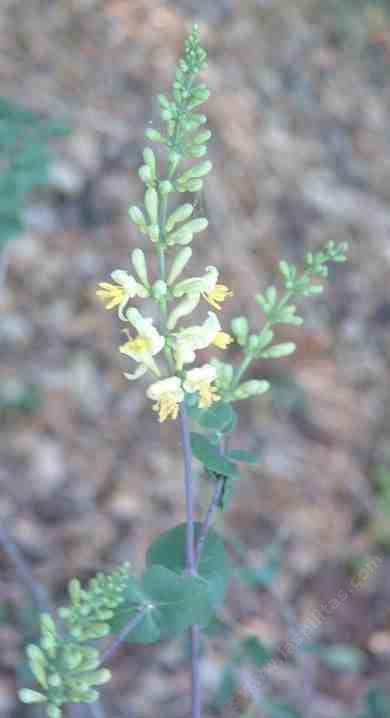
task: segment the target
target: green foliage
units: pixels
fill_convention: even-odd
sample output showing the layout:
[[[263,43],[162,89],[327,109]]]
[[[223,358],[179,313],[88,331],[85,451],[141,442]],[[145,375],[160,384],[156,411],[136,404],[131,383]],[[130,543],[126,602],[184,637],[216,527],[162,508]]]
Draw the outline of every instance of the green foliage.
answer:
[[[240,477],[237,467],[234,463],[223,456],[218,446],[199,433],[191,432],[191,446],[194,457],[203,464],[206,469],[213,474],[227,477],[233,479],[239,479]]]
[[[370,689],[367,694],[365,700],[365,704],[362,710],[358,715],[357,718],[387,718],[390,714],[390,695],[384,693],[382,689],[378,686]]]
[[[256,635],[249,635],[242,639],[233,643],[231,649],[230,654],[227,659],[221,677],[213,702],[216,707],[221,710],[233,699],[235,693],[239,686],[239,682],[237,674],[237,669],[247,662],[259,671],[273,660],[275,654],[273,648],[260,641]]]
[[[232,547],[239,558],[241,562],[236,566],[235,576],[241,581],[252,588],[269,588],[276,577],[280,575],[283,564],[283,559],[284,539],[274,541],[261,549],[261,560],[258,566],[248,563],[248,555],[249,551],[247,546],[235,536],[230,536],[227,540]]]
[[[0,388],[0,417],[9,418],[21,414],[36,414],[39,410],[41,406],[42,400],[38,387],[33,384],[16,380],[4,381]]]
[[[335,644],[328,646],[319,646],[316,652],[324,664],[331,670],[335,672],[359,672],[364,669],[366,662],[365,654],[355,646],[346,644]]]
[[[390,549],[390,471],[384,466],[380,466],[376,472],[375,483],[375,503],[377,511],[371,522],[370,527],[374,540],[385,549]]]
[[[203,579],[207,588],[207,603],[204,614],[199,622],[203,627],[208,624],[217,607],[223,600],[227,585],[232,572],[231,563],[226,553],[222,540],[215,531],[210,530],[204,542],[197,570],[199,577]],[[181,524],[163,534],[154,541],[147,552],[147,565],[160,564],[181,575],[186,571],[186,524]],[[195,534],[197,539],[201,528],[201,524],[195,524]]]
[[[195,406],[189,408],[189,414],[204,430],[220,433],[229,433],[234,429],[237,420],[235,411],[230,404],[222,401],[218,401],[213,403],[208,409],[200,409]]]
[[[183,573],[179,574],[162,565],[154,565],[149,560],[149,565],[139,581],[133,579],[129,579],[125,597],[125,604],[111,626],[114,631],[120,631],[134,613],[142,608],[146,608],[145,615],[129,636],[128,642],[135,643],[152,643],[181,633],[194,623],[202,623],[209,614],[208,586],[203,579],[190,576]]]
[[[37,114],[26,109],[4,98],[0,98],[0,251],[6,242],[23,231],[23,218],[22,213],[26,198],[34,188],[47,184],[49,168],[52,158],[48,142],[52,138],[68,134],[68,130],[56,123],[44,119]]]

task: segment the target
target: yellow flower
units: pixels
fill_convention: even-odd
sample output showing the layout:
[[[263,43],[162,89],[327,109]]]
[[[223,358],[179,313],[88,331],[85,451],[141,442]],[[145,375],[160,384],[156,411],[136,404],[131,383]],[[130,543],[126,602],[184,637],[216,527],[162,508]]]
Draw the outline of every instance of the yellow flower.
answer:
[[[234,340],[226,333],[221,331],[221,325],[215,313],[209,312],[208,317],[203,324],[194,326],[182,330],[172,335],[175,341],[174,346],[175,357],[178,369],[182,368],[184,364],[191,363],[196,359],[196,351],[207,348],[211,345],[224,349]]]
[[[104,282],[99,283],[96,295],[104,301],[107,302],[106,309],[111,309],[119,305],[118,315],[124,321],[125,319],[123,312],[125,307],[129,300],[137,296],[144,298],[149,296],[149,292],[144,286],[140,284],[127,272],[123,270],[114,270],[110,276],[114,280],[115,284]]]
[[[215,368],[209,364],[206,364],[201,367],[186,372],[185,380],[183,384],[184,390],[191,393],[198,392],[199,394],[198,408],[207,408],[214,402],[220,399],[216,389],[212,384],[217,379],[217,372]]]
[[[233,296],[233,292],[225,285],[216,283],[214,288],[207,292],[202,294],[202,295],[211,306],[218,310],[222,309],[221,308],[220,303],[225,301],[226,298]]]
[[[205,270],[205,274],[201,277],[190,278],[180,282],[174,287],[173,291],[174,297],[181,297],[184,295],[201,294],[215,309],[220,310],[221,308],[220,304],[228,297],[234,295],[225,284],[217,284],[219,273],[215,266],[208,266]]]
[[[159,422],[161,423],[170,417],[175,420],[177,417],[179,409],[179,404],[184,400],[184,393],[182,388],[180,379],[174,376],[156,382],[148,387],[146,393],[149,398],[156,402],[153,406],[153,410],[159,413]]]
[[[212,344],[217,347],[224,350],[228,347],[228,345],[234,342],[234,340],[232,336],[225,332],[221,331],[218,331],[213,340]]]
[[[153,320],[149,318],[144,318],[137,309],[132,308],[127,311],[126,316],[130,323],[134,326],[138,333],[134,338],[126,331],[129,340],[118,348],[120,352],[129,356],[141,365],[133,374],[124,374],[129,380],[136,379],[149,370],[159,377],[160,372],[153,358],[156,354],[160,352],[165,343],[165,339],[159,333],[153,325]]]

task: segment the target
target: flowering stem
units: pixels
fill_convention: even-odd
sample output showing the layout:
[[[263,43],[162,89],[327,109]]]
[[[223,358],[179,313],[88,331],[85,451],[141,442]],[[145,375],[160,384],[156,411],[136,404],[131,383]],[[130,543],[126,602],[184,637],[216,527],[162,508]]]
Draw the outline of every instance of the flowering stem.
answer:
[[[253,354],[247,354],[243,360],[240,366],[237,371],[232,383],[231,389],[236,389],[239,383],[255,358],[259,358],[260,357]],[[269,318],[262,328],[262,332],[265,332],[273,326],[278,321],[276,317],[288,302],[292,294],[291,290],[287,290],[277,305],[274,314],[275,319]]]
[[[196,576],[195,540],[194,523],[193,492],[192,456],[188,418],[187,412],[183,402],[180,411],[180,431],[184,462],[185,486],[186,510],[186,565],[188,573],[193,576]],[[193,625],[190,630],[191,654],[191,718],[200,718],[201,714],[200,687],[199,664],[199,641],[200,637],[199,626]]]

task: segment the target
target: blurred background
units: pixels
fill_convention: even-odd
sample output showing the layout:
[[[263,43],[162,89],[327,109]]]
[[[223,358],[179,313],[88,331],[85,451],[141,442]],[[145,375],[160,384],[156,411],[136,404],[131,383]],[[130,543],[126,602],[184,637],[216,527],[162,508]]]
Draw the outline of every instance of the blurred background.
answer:
[[[242,405],[236,444],[260,451],[260,464],[247,470],[224,524],[233,555],[241,568],[202,658],[207,715],[241,716],[254,704],[259,718],[386,718],[390,711],[390,593],[390,296],[390,171],[389,138],[390,2],[386,0],[165,0],[2,0],[0,10],[0,306],[0,419],[1,423],[0,518],[35,578],[56,605],[62,602],[67,581],[76,575],[83,579],[126,559],[138,570],[151,539],[184,517],[177,425],[156,423],[140,383],[129,386],[121,374],[126,364],[116,350],[121,338],[119,321],[95,299],[95,285],[116,267],[129,268],[128,253],[136,245],[151,250],[127,219],[127,207],[141,199],[142,187],[137,175],[146,124],[158,115],[154,95],[168,88],[186,31],[196,19],[210,56],[206,79],[212,93],[206,109],[213,135],[209,153],[214,165],[202,200],[211,225],[197,240],[196,271],[215,263],[236,296],[225,304],[224,319],[243,312],[262,322],[254,295],[275,279],[280,258],[300,265],[306,252],[331,239],[350,242],[350,262],[332,267],[324,295],[303,304],[304,328],[279,334],[298,343],[295,356],[260,366],[251,376],[271,379],[274,389],[263,398]],[[178,641],[146,647],[126,647],[113,662],[114,680],[104,689],[102,716],[183,716],[188,687],[185,647]],[[9,547],[0,551],[0,713],[3,718],[34,715],[32,709],[16,704],[16,687],[27,678],[22,648],[36,633],[35,601],[12,564]],[[239,667],[232,668],[230,658],[238,641],[245,647]],[[264,646],[277,646],[272,662],[261,657]],[[311,652],[298,649],[311,643]]]

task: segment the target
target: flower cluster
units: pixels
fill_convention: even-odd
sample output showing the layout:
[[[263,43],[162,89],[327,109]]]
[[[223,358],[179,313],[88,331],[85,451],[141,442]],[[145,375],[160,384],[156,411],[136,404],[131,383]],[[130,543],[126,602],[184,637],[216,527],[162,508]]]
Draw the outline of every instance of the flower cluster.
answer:
[[[219,270],[214,266],[207,266],[203,275],[182,279],[181,276],[192,255],[190,244],[195,236],[205,230],[208,223],[205,217],[195,216],[197,202],[185,202],[168,213],[168,203],[173,193],[198,192],[202,189],[203,179],[212,168],[211,162],[204,161],[181,171],[180,166],[182,160],[203,157],[207,151],[206,145],[212,132],[201,128],[207,118],[195,110],[209,97],[209,91],[203,83],[195,84],[195,75],[206,66],[206,52],[200,47],[198,30],[196,26],[186,42],[184,56],[180,61],[173,85],[171,99],[160,95],[161,117],[166,126],[166,133],[150,128],[145,132],[148,139],[163,145],[169,150],[165,173],[161,174],[160,161],[151,147],[145,147],[139,175],[145,187],[143,208],[132,206],[129,210],[129,216],[141,233],[150,238],[159,260],[159,277],[151,283],[144,251],[138,248],[130,254],[135,275],[121,269],[114,270],[111,275],[112,282],[100,282],[96,293],[106,304],[107,309],[117,308],[119,319],[129,325],[124,329],[127,339],[118,350],[136,363],[134,371],[124,373],[127,379],[135,380],[147,374],[155,380],[147,387],[146,394],[153,402],[153,409],[158,412],[160,423],[168,418],[176,419],[180,404],[187,394],[196,395],[199,408],[206,408],[221,398],[215,385],[217,369],[209,362],[190,368],[196,362],[199,351],[212,347],[225,350],[234,339],[223,331],[217,314],[223,303],[232,293],[226,285],[219,282]],[[203,323],[182,326],[181,321],[190,316],[202,299],[212,307]],[[158,327],[152,318],[143,314],[132,302],[136,299],[146,299],[157,304],[160,321]],[[166,268],[166,257],[169,252],[175,252],[168,272]]]

